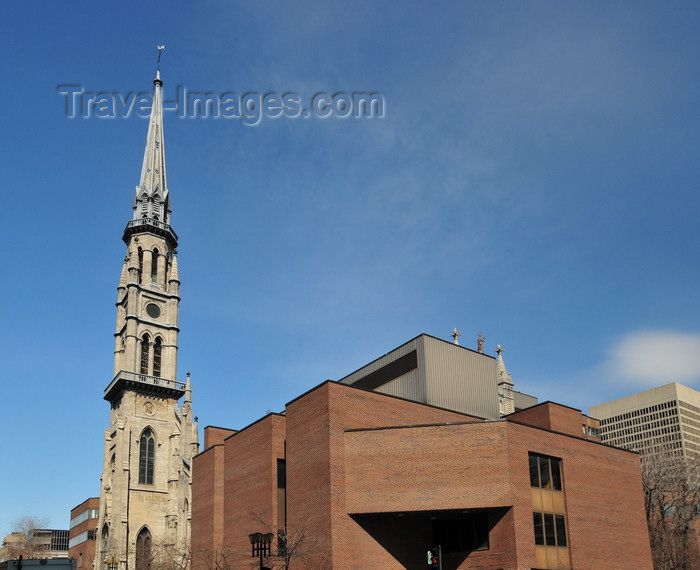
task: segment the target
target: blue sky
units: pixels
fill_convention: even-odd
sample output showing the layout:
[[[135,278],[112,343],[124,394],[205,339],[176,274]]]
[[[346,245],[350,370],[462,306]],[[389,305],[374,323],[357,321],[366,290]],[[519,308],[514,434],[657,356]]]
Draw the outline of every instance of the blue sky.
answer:
[[[192,372],[194,410],[203,425],[242,427],[324,380],[340,378],[422,332],[447,339],[456,326],[463,345],[474,347],[480,330],[490,353],[499,342],[518,390],[581,409],[674,380],[700,390],[700,269],[698,246],[700,123],[700,8],[696,2],[150,2],[128,5],[3,2],[0,14],[2,145],[0,180],[4,277],[1,296],[0,355],[4,403],[1,419],[0,536],[22,515],[48,516],[53,527],[68,528],[69,509],[99,492],[103,434],[110,410],[101,395],[112,377],[116,289],[125,249],[121,237],[140,172],[148,121],[138,117],[68,118],[59,85],[80,85],[86,92],[151,93],[158,44],[165,45],[161,65],[165,99],[175,99],[178,85],[197,92],[297,93],[306,104],[317,93],[379,92],[385,101],[384,118],[264,118],[254,127],[234,118],[165,117],[166,156],[181,279],[179,376]]]

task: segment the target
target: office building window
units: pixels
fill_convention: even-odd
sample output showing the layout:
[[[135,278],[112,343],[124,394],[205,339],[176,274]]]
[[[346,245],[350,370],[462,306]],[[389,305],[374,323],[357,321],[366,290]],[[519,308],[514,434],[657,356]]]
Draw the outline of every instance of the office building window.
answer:
[[[533,517],[535,544],[545,546],[554,546],[563,547],[567,546],[565,516],[557,514],[534,512]]]
[[[561,459],[547,456],[529,453],[529,466],[531,486],[546,489],[558,491],[562,491],[561,466]]]

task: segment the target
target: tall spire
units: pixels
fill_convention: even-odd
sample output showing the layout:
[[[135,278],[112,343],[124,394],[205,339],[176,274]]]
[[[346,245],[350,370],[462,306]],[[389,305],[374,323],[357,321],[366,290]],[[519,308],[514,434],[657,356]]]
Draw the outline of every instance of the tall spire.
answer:
[[[141,174],[140,182],[135,191],[133,219],[148,218],[168,224],[170,223],[170,207],[166,171],[163,126],[162,82],[160,76],[159,69],[154,80],[154,94]]]
[[[159,69],[154,80],[154,94],[139,185],[135,189],[133,208],[133,218],[128,222],[124,232],[123,239],[125,243],[130,244],[132,236],[143,233],[150,233],[164,237],[173,250],[177,247],[178,237],[170,225],[171,211],[169,193],[167,183],[163,126],[163,117],[162,82]]]

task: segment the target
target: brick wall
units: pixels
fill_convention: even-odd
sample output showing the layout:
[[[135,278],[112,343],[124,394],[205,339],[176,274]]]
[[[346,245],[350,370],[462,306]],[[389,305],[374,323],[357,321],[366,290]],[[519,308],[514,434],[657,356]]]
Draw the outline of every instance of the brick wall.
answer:
[[[204,444],[203,449],[207,449],[212,446],[222,444],[226,438],[238,432],[236,430],[212,426],[208,426],[204,428]]]
[[[587,438],[587,432],[582,428],[588,425],[590,419],[579,410],[551,402],[545,402],[507,416],[509,420],[523,423],[544,428],[578,437]],[[595,439],[599,442],[599,437]]]
[[[305,558],[293,561],[292,568],[331,567],[338,569],[386,569],[408,567],[423,559],[432,528],[426,512],[488,510],[490,548],[449,562],[452,568],[509,568],[536,567],[528,451],[561,458],[562,462],[570,556],[573,568],[651,569],[637,455],[589,441],[509,421],[479,421],[464,415],[328,381],[286,405],[285,416],[269,415],[195,458],[193,492],[193,547],[221,528],[222,545],[245,563],[250,561],[249,533],[275,531],[278,525],[277,459],[286,458],[287,527],[306,544]],[[581,413],[563,406],[549,405],[531,412],[527,420],[580,426]],[[213,516],[218,482],[224,485],[220,523]]]
[[[225,452],[224,479],[225,490],[223,514],[224,541],[228,549],[249,558],[251,549],[248,535],[255,532],[276,532],[279,526],[277,519],[277,459],[284,459],[285,417],[277,414],[270,414],[224,441]]]
[[[335,383],[329,381],[287,405],[287,463],[288,517],[291,525],[295,520],[306,527],[308,534],[327,547],[332,556],[330,562],[334,568],[366,567],[389,568],[396,567],[396,561],[377,543],[368,538],[367,533],[351,519],[346,510],[345,451],[345,429],[470,421],[469,416]],[[374,566],[362,566],[371,562]],[[358,551],[357,544],[363,544]]]
[[[96,540],[92,539],[78,544],[68,550],[67,557],[76,559],[77,568],[92,569],[95,556],[96,544]],[[69,540],[84,533],[91,531],[97,532],[98,518],[90,518],[69,529]],[[70,517],[71,520],[90,509],[99,509],[99,498],[90,498],[71,510]]]
[[[194,457],[192,468],[193,477],[192,492],[192,520],[191,545],[194,558],[203,557],[221,549],[223,545],[223,529],[224,479],[223,471],[224,465],[224,448],[223,443],[212,447]]]

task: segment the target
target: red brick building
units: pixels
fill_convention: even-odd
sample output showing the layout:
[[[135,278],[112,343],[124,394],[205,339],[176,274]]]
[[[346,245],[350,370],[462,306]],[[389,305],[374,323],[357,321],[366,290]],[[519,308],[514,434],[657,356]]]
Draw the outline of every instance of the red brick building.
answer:
[[[205,450],[193,460],[192,542],[193,570],[212,568],[215,557],[222,567],[239,568],[251,564],[251,532],[274,533],[286,529],[286,541],[273,541],[272,554],[288,549],[292,568],[380,569],[427,568],[426,551],[440,545],[443,568],[538,568],[643,569],[652,567],[637,454],[603,445],[590,432],[591,421],[578,410],[546,401],[500,419],[486,419],[329,380],[288,403],[283,414],[270,414],[239,431],[205,427]]]
[[[71,510],[68,549],[68,557],[75,559],[77,568],[92,569],[95,556],[96,534],[99,517],[99,498],[95,497],[86,500]]]

